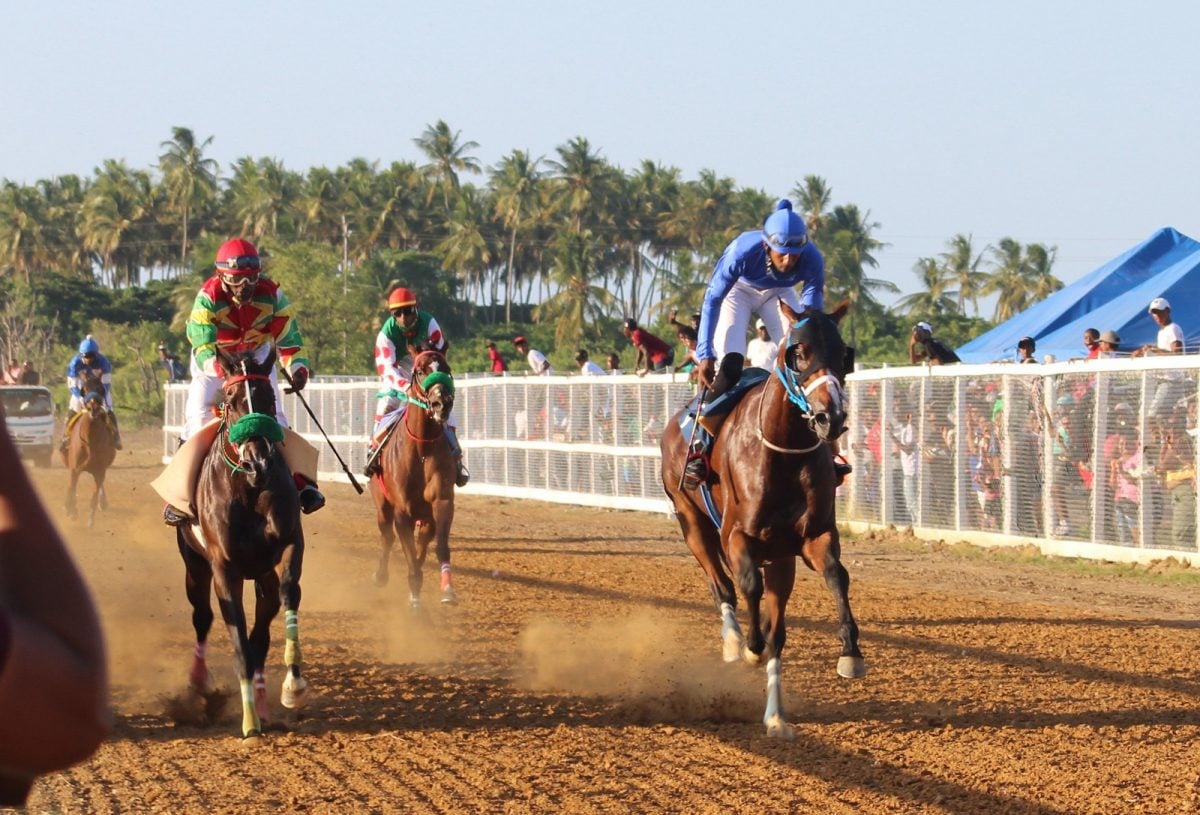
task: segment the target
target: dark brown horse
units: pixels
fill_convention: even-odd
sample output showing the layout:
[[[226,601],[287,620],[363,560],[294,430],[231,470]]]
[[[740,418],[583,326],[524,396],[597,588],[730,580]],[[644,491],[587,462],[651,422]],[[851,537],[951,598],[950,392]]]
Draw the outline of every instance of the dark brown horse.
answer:
[[[63,455],[64,462],[69,472],[69,482],[66,500],[66,514],[73,519],[77,514],[77,489],[80,476],[85,472],[91,475],[94,483],[94,489],[91,497],[88,526],[93,527],[97,508],[108,509],[104,484],[107,470],[115,460],[116,450],[113,430],[107,419],[104,386],[99,379],[89,372],[82,375],[80,388],[84,400],[82,410],[71,426],[67,447]]]
[[[797,554],[811,568],[821,573],[835,601],[842,647],[836,671],[845,678],[863,677],[866,670],[848,597],[849,577],[840,560],[840,545],[835,513],[835,469],[829,444],[842,433],[846,409],[842,382],[847,349],[836,327],[848,308],[844,303],[831,315],[812,310],[799,314],[781,302],[780,308],[793,327],[778,356],[771,377],[752,388],[730,413],[712,446],[712,503],[719,525],[705,508],[701,490],[685,490],[679,486],[688,446],[677,421],[670,422],[662,442],[664,483],[687,543],[705,573],[722,618],[723,654],[728,663],[741,657],[755,665],[767,659],[767,698],[764,719],[768,736],[792,737],[792,729],[783,716],[780,662],[786,638],[785,609],[794,585]],[[749,638],[744,639],[736,618],[735,580],[749,607]]]
[[[231,635],[243,703],[243,737],[260,736],[268,717],[264,668],[270,641],[270,624],[283,604],[286,624],[284,660],[287,670],[280,701],[287,708],[300,707],[306,699],[307,682],[301,675],[298,612],[304,544],[299,497],[293,478],[280,450],[282,432],[276,421],[276,392],[269,375],[276,358],[274,348],[264,363],[256,363],[251,354],[231,356],[218,352],[224,370],[222,422],[201,467],[195,498],[196,522],[177,528],[178,545],[186,567],[186,586],[197,643],[190,675],[193,688],[203,693],[208,691],[209,676],[206,661],[207,637],[214,619],[209,592],[215,588],[222,617]],[[254,624],[248,635],[243,599],[244,581],[254,581],[256,604]]]
[[[454,515],[456,465],[444,430],[454,404],[454,387],[449,366],[442,354],[434,351],[423,351],[414,358],[411,387],[405,412],[385,439],[379,458],[381,471],[371,479],[370,487],[377,509],[377,524],[381,535],[382,549],[375,576],[376,585],[382,586],[387,584],[390,553],[398,533],[408,564],[408,578],[411,607],[419,607],[423,576],[422,572],[430,541],[436,539],[436,554],[441,568],[441,602],[456,603],[457,596],[451,582],[449,537]]]

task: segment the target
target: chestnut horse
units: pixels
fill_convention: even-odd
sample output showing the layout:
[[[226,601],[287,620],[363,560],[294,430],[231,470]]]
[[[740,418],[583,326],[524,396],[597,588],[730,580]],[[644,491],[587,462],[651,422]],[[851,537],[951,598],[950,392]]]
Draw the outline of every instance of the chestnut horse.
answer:
[[[403,414],[390,429],[379,455],[380,471],[370,479],[370,489],[376,505],[382,549],[375,575],[375,583],[381,587],[388,583],[390,554],[398,533],[407,561],[410,606],[418,609],[423,579],[422,572],[430,541],[436,540],[435,552],[441,567],[441,603],[454,603],[458,599],[451,582],[449,537],[454,515],[454,497],[456,470],[453,454],[444,430],[454,404],[454,387],[448,362],[440,352],[426,350],[414,358],[411,385]]]
[[[70,429],[67,447],[63,455],[64,462],[69,472],[69,482],[66,500],[66,514],[73,519],[77,514],[77,489],[80,476],[85,472],[91,474],[94,484],[88,519],[88,528],[94,525],[97,508],[107,509],[106,493],[104,487],[106,472],[115,460],[116,452],[114,433],[107,419],[104,388],[100,379],[90,372],[85,372],[81,379],[80,388],[84,401],[83,408]]]
[[[846,679],[865,676],[866,666],[858,645],[858,629],[848,599],[849,577],[840,560],[840,544],[835,513],[835,469],[830,445],[843,431],[846,405],[842,382],[847,350],[836,326],[849,308],[845,302],[830,315],[813,309],[800,314],[781,302],[780,309],[793,327],[783,343],[770,378],[750,389],[728,416],[711,449],[711,515],[701,489],[682,489],[679,482],[689,445],[677,421],[670,422],[661,444],[663,480],[688,546],[706,574],[722,620],[723,656],[728,663],[741,658],[757,666],[766,656],[767,696],[764,718],[768,736],[790,738],[794,733],[784,717],[781,686],[781,659],[786,638],[785,609],[794,585],[797,554],[812,569],[821,573],[835,601],[842,649],[836,671]],[[749,637],[744,639],[735,615],[737,596],[731,571],[749,609]]]
[[[259,737],[269,717],[264,668],[270,641],[270,625],[282,605],[285,609],[286,633],[284,660],[287,670],[280,701],[286,708],[299,708],[305,701],[308,683],[301,675],[298,612],[304,544],[299,496],[289,468],[279,447],[284,434],[276,421],[276,391],[269,375],[277,355],[273,347],[264,363],[256,363],[251,353],[234,355],[217,352],[226,375],[223,385],[222,421],[201,466],[195,501],[196,522],[176,528],[178,545],[186,567],[186,592],[193,609],[196,648],[190,675],[193,689],[206,694],[210,678],[206,662],[207,639],[214,617],[210,603],[211,590],[215,588],[221,613],[231,635],[243,706],[242,736]],[[256,604],[254,624],[248,635],[243,599],[244,581],[254,581]]]

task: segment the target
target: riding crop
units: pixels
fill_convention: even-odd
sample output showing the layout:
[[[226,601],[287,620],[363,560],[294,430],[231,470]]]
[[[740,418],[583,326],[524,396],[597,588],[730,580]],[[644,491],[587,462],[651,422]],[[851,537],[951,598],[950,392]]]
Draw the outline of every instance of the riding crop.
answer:
[[[292,379],[285,367],[281,366],[280,370],[295,396],[297,397],[333,452],[338,461],[357,493],[361,495],[363,491],[362,486],[358,483],[350,469],[340,455],[314,413],[300,392],[296,390]]]

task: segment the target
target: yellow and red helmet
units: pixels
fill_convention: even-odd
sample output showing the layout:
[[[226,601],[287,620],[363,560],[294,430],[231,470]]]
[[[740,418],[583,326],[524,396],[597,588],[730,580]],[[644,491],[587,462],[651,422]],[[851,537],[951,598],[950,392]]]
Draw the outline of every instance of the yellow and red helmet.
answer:
[[[398,287],[390,291],[387,302],[387,306],[389,311],[417,305],[417,295],[411,290],[404,287]]]
[[[236,238],[224,242],[217,251],[215,266],[218,271],[225,274],[240,275],[258,274],[261,267],[260,257],[257,249],[253,243],[241,238]]]

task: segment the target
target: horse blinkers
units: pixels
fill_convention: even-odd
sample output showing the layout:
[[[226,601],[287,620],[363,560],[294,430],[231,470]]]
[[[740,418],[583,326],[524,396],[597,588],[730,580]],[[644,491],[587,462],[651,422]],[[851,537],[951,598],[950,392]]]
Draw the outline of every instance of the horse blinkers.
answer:
[[[812,341],[811,333],[814,327],[812,319],[802,319],[793,326],[791,338],[794,344],[786,351],[785,361],[794,374],[794,380],[802,392],[803,411],[813,432],[823,441],[834,441],[845,432],[846,404],[843,384],[847,365],[853,365],[854,349],[845,345],[838,361],[843,366],[839,369],[830,366],[830,360],[817,358],[813,351],[817,344]]]

